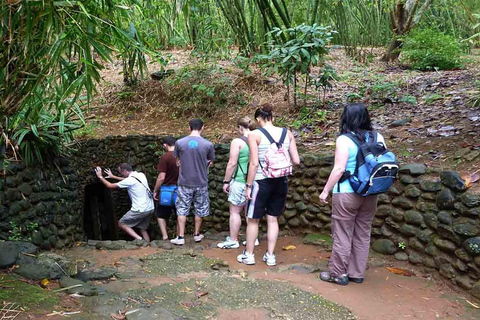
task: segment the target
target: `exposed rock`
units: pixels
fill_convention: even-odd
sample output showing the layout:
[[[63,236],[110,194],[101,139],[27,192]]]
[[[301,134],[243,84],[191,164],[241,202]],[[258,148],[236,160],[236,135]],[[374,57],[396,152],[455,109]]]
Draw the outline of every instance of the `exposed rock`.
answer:
[[[406,125],[407,123],[411,123],[411,118],[407,117],[402,119],[396,120],[389,124],[389,127],[400,127]]]
[[[387,194],[383,193],[384,194],[379,194],[377,197],[377,202],[380,204],[390,204],[391,201],[389,196]]]
[[[434,203],[429,202],[422,199],[420,199],[417,203],[416,208],[420,211],[426,213],[436,213],[439,211],[437,205]]]
[[[372,249],[377,252],[383,254],[387,255],[391,255],[395,253],[397,249],[395,245],[391,240],[387,239],[380,239],[375,241],[372,245]]]
[[[445,277],[449,279],[450,279],[454,278],[456,274],[455,270],[451,264],[447,263],[440,265],[440,274]]]
[[[381,226],[381,234],[386,237],[391,237],[393,234],[392,230],[391,232],[390,230],[387,226],[387,224],[386,226],[385,224]]]
[[[456,285],[466,290],[468,290],[472,289],[472,287],[473,281],[467,276],[459,276],[455,277],[454,281]]]
[[[396,260],[403,261],[408,261],[409,257],[408,256],[405,252],[401,251],[403,252],[398,252],[394,255]]]
[[[478,207],[470,208],[461,203],[457,202],[454,206],[457,212],[459,212],[463,215],[469,216],[478,217],[480,216],[480,208]]]
[[[401,167],[399,170],[400,173],[405,173],[413,175],[413,176],[424,175],[426,172],[427,167],[423,164],[408,164],[406,165]]]
[[[453,209],[456,200],[455,195],[450,189],[446,188],[444,188],[438,193],[436,202],[439,208],[442,209]]]
[[[409,256],[409,262],[413,263],[414,264],[421,264],[423,262],[423,258],[417,253],[415,252],[411,252]]]
[[[429,243],[426,248],[425,251],[425,253],[429,254],[431,256],[437,256],[439,251],[438,252],[438,248],[432,243]]]
[[[291,218],[292,218],[297,215],[297,211],[293,210],[287,210],[284,212],[284,216],[287,220]]]
[[[453,231],[458,234],[463,236],[470,237],[476,236],[476,235],[480,233],[480,229],[477,224],[473,221],[469,219],[461,218],[463,220],[461,220],[454,222],[453,227]]]
[[[428,192],[436,192],[441,190],[442,185],[440,181],[436,181],[427,179],[420,179],[419,183],[421,191],[422,190]]]
[[[435,260],[431,257],[429,256],[427,256],[423,258],[423,263],[426,267],[431,268],[436,268]]]
[[[392,204],[395,206],[400,207],[407,210],[410,209],[412,209],[414,206],[411,201],[403,197],[399,197],[394,199],[393,198]]]
[[[461,260],[465,262],[471,262],[472,260],[472,259],[468,254],[463,248],[461,248],[454,251],[455,255]]]
[[[456,247],[454,243],[448,240],[443,240],[437,237],[437,238],[434,239],[434,244],[440,249],[447,252],[454,252],[456,249]]]
[[[375,216],[380,217],[386,217],[390,215],[395,211],[398,210],[389,205],[381,205],[379,206],[378,206],[376,211]]]
[[[436,194],[434,193],[428,193],[426,192],[421,194],[421,198],[429,201],[436,201]]]
[[[435,230],[437,229],[438,225],[438,220],[437,216],[433,213],[426,213],[423,215],[425,224],[429,227]]]
[[[476,150],[473,151],[463,157],[468,161],[472,161],[480,155],[480,151]]]
[[[288,269],[296,271],[297,273],[304,274],[309,274],[314,273],[320,271],[320,267],[318,266],[307,264],[302,263],[298,263],[296,264],[290,265]]]
[[[304,161],[302,162],[306,165],[304,166],[311,167],[316,165],[320,162],[319,161],[318,157],[308,154],[310,155],[305,155]]]
[[[408,248],[410,248],[420,252],[424,252],[425,248],[425,246],[416,238],[414,237],[410,239],[408,244]]]
[[[301,212],[306,211],[307,209],[307,207],[304,202],[299,202],[295,204],[296,209]]]
[[[52,253],[42,253],[38,255],[37,260],[35,264],[44,268],[49,271],[49,276],[46,278],[53,279],[58,279],[66,275],[72,276],[76,275],[77,271],[77,265],[76,261],[69,260],[68,258]]]
[[[455,171],[442,171],[440,175],[441,181],[444,185],[456,191],[463,191],[467,189],[465,182],[461,177],[459,173]]]
[[[67,295],[68,294],[79,294],[85,296],[96,296],[100,293],[106,291],[102,288],[97,286],[93,286],[84,282],[80,280],[67,277],[62,277],[59,282],[61,287],[65,288],[73,286],[77,286],[76,287],[66,290]]]
[[[417,236],[419,240],[425,243],[427,243],[431,241],[431,237],[433,233],[433,231],[429,229],[425,229],[420,232],[419,232]]]
[[[405,222],[415,225],[421,225],[423,222],[423,217],[418,211],[412,210],[410,210],[405,212],[404,217]]]
[[[117,270],[115,269],[117,268],[109,267],[104,267],[106,268],[102,268],[95,270],[83,270],[79,271],[76,278],[84,282],[95,280],[103,280],[112,278],[115,274]]]
[[[474,194],[467,192],[466,191],[460,198],[461,200],[464,205],[471,208],[472,207],[480,206],[480,195]]]
[[[474,257],[480,255],[480,237],[473,237],[464,241],[462,245],[463,247],[467,252],[469,254]]]
[[[452,226],[448,225],[439,224],[437,230],[436,234],[451,241],[458,245],[460,245],[462,241],[462,240],[459,235],[454,232]]]
[[[26,263],[28,264],[23,264],[14,270],[14,272],[28,279],[37,280],[41,280],[47,278],[47,279],[51,279],[50,274],[50,270],[42,266],[35,263]]]
[[[451,225],[453,222],[453,217],[451,213],[447,211],[441,211],[437,214],[438,220],[439,222],[447,225]]]
[[[7,242],[1,243],[0,241],[0,269],[6,268],[10,267],[15,264],[19,254],[18,250],[15,244],[11,242]]]
[[[400,182],[401,182],[406,185],[415,184],[419,182],[419,180],[418,179],[413,177],[409,175],[404,174],[400,176]]]
[[[418,231],[419,230],[415,227],[408,224],[403,224],[400,229],[399,231],[403,234],[407,235],[408,236],[412,236],[417,235]]]
[[[421,193],[421,192],[418,188],[413,185],[409,185],[405,188],[404,192],[405,196],[412,198],[416,198],[420,197]]]
[[[288,220],[287,224],[292,227],[299,227],[301,225],[301,221],[297,218],[293,218],[289,220]]]

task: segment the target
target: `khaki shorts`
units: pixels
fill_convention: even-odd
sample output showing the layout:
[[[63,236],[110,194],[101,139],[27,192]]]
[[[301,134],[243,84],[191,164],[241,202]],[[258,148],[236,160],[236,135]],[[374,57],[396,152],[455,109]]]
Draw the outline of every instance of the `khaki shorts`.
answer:
[[[131,211],[130,209],[119,221],[119,222],[131,228],[136,228],[140,229],[145,230],[148,228],[150,222],[151,216],[154,211],[154,210],[143,212]]]

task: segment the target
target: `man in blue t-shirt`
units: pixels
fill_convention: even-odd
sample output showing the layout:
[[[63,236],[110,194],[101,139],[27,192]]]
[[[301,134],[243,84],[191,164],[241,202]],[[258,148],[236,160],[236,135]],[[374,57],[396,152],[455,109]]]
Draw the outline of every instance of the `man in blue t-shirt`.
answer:
[[[185,243],[184,236],[186,217],[188,216],[192,202],[194,206],[195,220],[195,225],[194,238],[195,242],[200,242],[204,237],[200,232],[203,217],[210,215],[208,185],[208,167],[211,166],[215,157],[213,144],[201,136],[204,126],[202,119],[194,119],[189,122],[191,132],[190,135],[177,141],[175,144],[174,155],[177,159],[180,168],[179,173],[176,205],[178,229],[178,233],[176,238],[171,240],[171,244],[182,245]]]

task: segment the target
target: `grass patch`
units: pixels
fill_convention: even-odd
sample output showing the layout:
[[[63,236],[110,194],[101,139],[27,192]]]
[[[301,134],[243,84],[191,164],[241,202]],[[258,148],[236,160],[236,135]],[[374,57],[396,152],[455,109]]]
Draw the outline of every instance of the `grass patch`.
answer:
[[[306,244],[311,244],[323,246],[327,247],[331,247],[333,243],[333,239],[329,235],[321,234],[310,233],[304,238],[303,242]]]
[[[55,305],[60,303],[56,294],[40,287],[20,281],[18,276],[14,275],[0,274],[0,286],[3,286],[0,290],[0,303],[4,301],[17,303],[22,307],[28,310],[36,309],[46,310],[50,310]]]

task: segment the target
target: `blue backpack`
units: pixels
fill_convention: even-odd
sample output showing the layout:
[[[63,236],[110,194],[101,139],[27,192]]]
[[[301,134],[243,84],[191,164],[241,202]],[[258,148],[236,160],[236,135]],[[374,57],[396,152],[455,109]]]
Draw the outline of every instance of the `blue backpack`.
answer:
[[[390,151],[386,149],[385,145],[381,142],[377,142],[377,133],[373,131],[366,133],[365,141],[361,141],[358,136],[352,133],[344,134],[348,137],[358,146],[358,152],[356,158],[356,165],[354,173],[346,171],[339,181],[338,188],[340,192],[340,183],[348,179],[353,190],[358,194],[365,197],[382,193],[387,192],[397,177],[398,168],[395,155]]]
[[[175,202],[177,198],[177,191],[178,187],[175,185],[162,185],[160,189],[159,204],[159,205],[166,206],[175,206]]]

